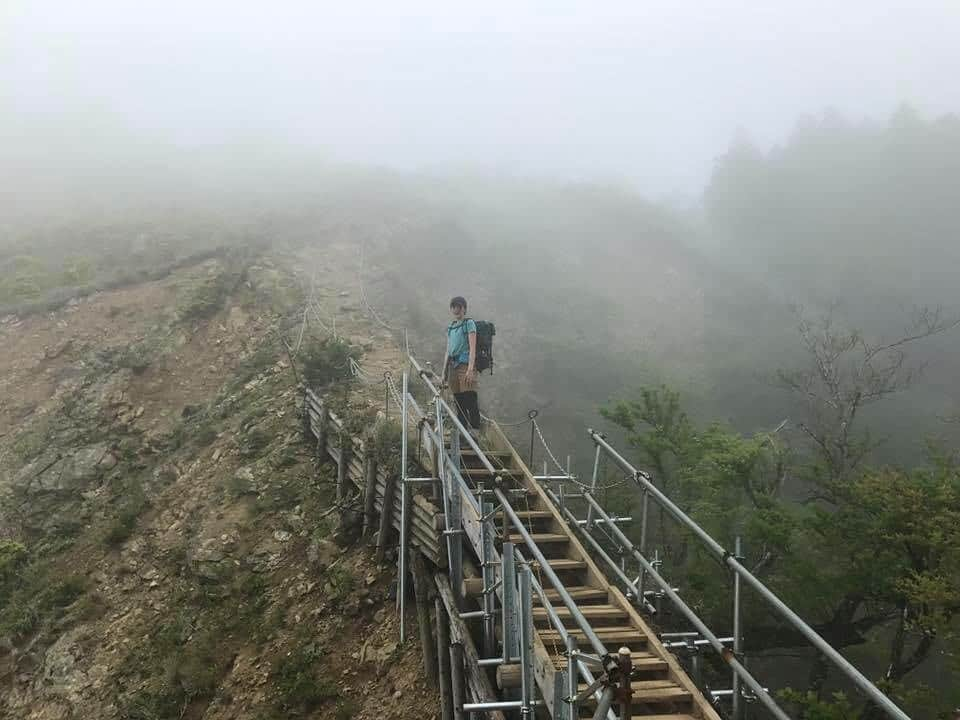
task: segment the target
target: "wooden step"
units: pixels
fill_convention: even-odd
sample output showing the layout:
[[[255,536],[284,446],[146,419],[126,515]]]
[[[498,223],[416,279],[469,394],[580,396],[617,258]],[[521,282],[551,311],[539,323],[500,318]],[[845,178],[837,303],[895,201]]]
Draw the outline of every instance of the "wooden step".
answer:
[[[537,490],[530,488],[521,488],[526,491],[523,493],[517,493],[511,488],[508,497],[513,500],[523,502],[524,495],[525,497],[530,498],[537,496]],[[478,495],[478,489],[471,489],[474,495]],[[498,520],[501,515],[500,511],[498,511],[496,517]],[[489,487],[485,491],[489,493]]]
[[[606,601],[608,598],[608,591],[602,588],[587,586],[569,586],[565,588],[573,599],[579,602],[594,600],[601,600]],[[546,598],[554,606],[562,606],[562,602],[558,591],[548,587],[545,591]],[[535,593],[535,601],[539,603],[539,595]]]
[[[555,571],[568,571],[581,570],[586,568],[586,563],[581,560],[575,560],[567,558],[547,558],[548,565]],[[531,563],[535,572],[538,568],[539,564],[536,560]]]
[[[563,533],[533,533],[529,535],[537,545],[542,544],[565,543],[570,541],[569,536]],[[523,537],[519,534],[512,534],[507,536],[507,541],[519,545],[523,545],[525,541]]]
[[[553,513],[549,510],[515,510],[515,514],[522,519],[553,519]]]
[[[631,660],[634,667],[639,669],[644,672],[666,671],[670,668],[666,660],[650,653],[641,651],[631,652]],[[567,668],[567,658],[562,655],[554,655],[553,660],[556,668],[561,670]]]
[[[490,458],[494,457],[503,458],[512,458],[512,452],[508,451],[484,450],[484,455]],[[476,452],[464,442],[461,442],[461,455],[466,456],[478,457]]]
[[[646,644],[647,638],[638,630],[632,627],[619,626],[601,627],[594,628],[594,632],[605,645],[616,643]],[[552,630],[537,630],[544,643],[562,642],[559,632]],[[586,638],[582,630],[578,628],[568,628],[567,632],[579,642],[584,642]],[[619,648],[607,647],[608,651],[614,651]]]
[[[579,608],[584,617],[590,620],[606,620],[627,618],[627,613],[623,609],[610,605],[593,605]],[[546,608],[540,607],[533,608],[534,621],[546,621],[550,619]],[[569,609],[561,605],[553,608],[557,616],[562,620],[571,620],[571,615]]]
[[[460,470],[461,475],[468,478],[480,479],[487,478],[492,478],[496,475],[507,477],[519,477],[522,473],[519,471],[506,468],[496,468],[493,473],[484,467],[462,467]]]
[[[636,680],[631,683],[633,704],[649,704],[666,703],[687,702],[692,699],[691,693],[670,680]],[[596,705],[596,699],[591,697],[583,701],[582,706]],[[581,683],[580,690],[585,689],[588,685]],[[645,718],[657,716],[642,716]]]

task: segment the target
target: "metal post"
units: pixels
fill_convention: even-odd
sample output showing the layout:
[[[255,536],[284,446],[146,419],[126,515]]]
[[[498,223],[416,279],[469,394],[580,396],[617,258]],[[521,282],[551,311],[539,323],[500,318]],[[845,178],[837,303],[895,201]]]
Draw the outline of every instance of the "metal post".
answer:
[[[450,483],[451,495],[449,503],[450,511],[450,542],[448,546],[449,558],[449,571],[455,599],[459,609],[463,610],[462,581],[463,577],[462,556],[462,543],[460,534],[462,530],[462,498],[460,489],[456,482],[455,478],[451,478]]]
[[[591,492],[594,492],[596,488],[598,480],[599,467],[601,451],[601,447],[597,443],[591,483]],[[587,521],[586,526],[588,531],[592,529],[593,521],[592,522],[593,511],[593,507],[588,507],[587,514]]]
[[[699,650],[692,637],[685,638],[685,648],[690,656],[692,677],[693,681],[698,687],[702,687],[703,681],[700,655]]]
[[[536,421],[531,418],[530,445],[529,458],[528,467],[532,468],[534,459],[534,446],[536,426]]]
[[[407,485],[407,436],[408,406],[407,402],[408,388],[408,374],[403,372],[402,384],[401,463],[401,513],[400,536],[399,569],[399,589],[398,596],[400,612],[399,624],[400,642],[405,642],[405,611],[406,589],[406,571],[408,535],[408,507],[409,501]]]
[[[658,591],[655,596],[655,604],[657,616],[662,618],[662,602],[663,592]],[[656,549],[654,553],[654,559],[651,564],[654,569],[659,573],[660,568],[662,563],[659,557],[659,549]]]
[[[733,634],[734,638],[733,645],[734,654],[738,659],[742,657],[741,597],[741,581],[738,573],[734,573],[734,599]],[[738,673],[732,672],[732,710],[733,720],[741,720],[743,713],[743,706],[741,694],[741,683]],[[735,554],[739,562],[741,558],[741,538],[739,534],[735,539]]]
[[[642,495],[642,508],[640,538],[639,551],[642,555],[646,555],[647,528],[648,522],[649,494],[645,488]],[[644,590],[645,570],[642,565],[639,570],[638,587],[640,600],[644,599]]]
[[[576,641],[572,635],[567,635],[566,640],[566,650],[568,659],[566,680],[567,686],[568,709],[567,716],[568,720],[577,720],[579,716],[577,699],[578,691],[578,678],[576,658],[577,648]]]
[[[501,593],[503,628],[503,662],[508,663],[519,655],[519,625],[517,603],[517,580],[513,542],[504,542],[502,548],[502,576]]]
[[[521,624],[520,643],[521,677],[521,719],[526,720],[531,717],[534,688],[533,669],[533,617],[531,579],[531,571],[528,563],[521,566],[519,579]]]
[[[494,593],[492,589],[495,582],[494,574],[493,561],[495,555],[492,523],[488,520],[483,520],[480,527],[482,556],[481,561],[481,572],[483,580],[483,587],[482,606],[484,611],[483,624],[484,655],[490,657],[495,651],[494,618]],[[493,511],[493,505],[489,503],[482,503],[483,515],[486,516]],[[483,496],[483,484],[478,482],[478,488],[481,492],[481,500]]]

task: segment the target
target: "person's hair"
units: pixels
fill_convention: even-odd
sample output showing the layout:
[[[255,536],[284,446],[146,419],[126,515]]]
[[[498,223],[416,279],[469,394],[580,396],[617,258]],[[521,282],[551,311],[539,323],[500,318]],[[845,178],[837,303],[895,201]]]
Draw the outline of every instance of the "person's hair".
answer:
[[[467,308],[467,302],[465,298],[461,296],[456,296],[451,299],[450,304],[450,308],[457,307],[462,307],[465,311]]]

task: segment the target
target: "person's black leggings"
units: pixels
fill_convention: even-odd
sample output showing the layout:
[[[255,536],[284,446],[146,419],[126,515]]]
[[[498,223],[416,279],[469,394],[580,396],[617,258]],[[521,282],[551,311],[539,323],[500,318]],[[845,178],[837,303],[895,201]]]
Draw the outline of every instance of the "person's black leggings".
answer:
[[[467,391],[459,393],[455,393],[454,397],[457,409],[458,419],[465,427],[479,430],[481,426],[481,419],[478,404],[478,395],[476,391]]]

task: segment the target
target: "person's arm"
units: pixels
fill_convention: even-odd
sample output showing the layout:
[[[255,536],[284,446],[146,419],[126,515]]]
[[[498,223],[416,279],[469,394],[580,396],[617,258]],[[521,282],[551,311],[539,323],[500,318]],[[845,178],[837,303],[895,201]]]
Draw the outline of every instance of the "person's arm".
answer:
[[[476,347],[476,332],[473,331],[468,334],[469,351],[468,374],[472,376],[475,371]]]

